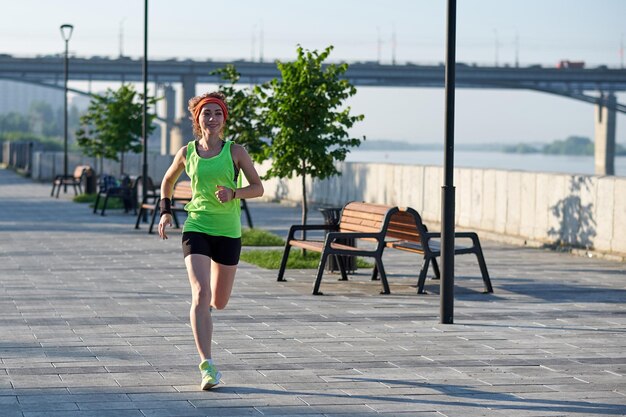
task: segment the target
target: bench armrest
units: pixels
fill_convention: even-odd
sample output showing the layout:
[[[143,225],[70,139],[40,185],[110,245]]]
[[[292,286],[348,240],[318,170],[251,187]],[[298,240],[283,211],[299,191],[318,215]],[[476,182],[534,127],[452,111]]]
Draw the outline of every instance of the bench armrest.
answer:
[[[381,244],[384,245],[384,235],[378,232],[329,232],[326,236],[325,240],[324,245],[325,250],[330,248],[331,244],[338,239],[360,239],[364,238],[375,239],[377,242],[379,248]]]
[[[454,237],[457,238],[466,238],[471,239],[474,245],[480,247],[479,239],[477,233],[473,232],[455,232]],[[422,234],[427,241],[432,238],[441,238],[441,232],[429,232]]]
[[[323,224],[325,225],[293,225],[290,227],[287,239],[287,242],[294,239],[295,233],[299,231],[318,230],[337,230],[339,226],[335,225],[329,225]]]

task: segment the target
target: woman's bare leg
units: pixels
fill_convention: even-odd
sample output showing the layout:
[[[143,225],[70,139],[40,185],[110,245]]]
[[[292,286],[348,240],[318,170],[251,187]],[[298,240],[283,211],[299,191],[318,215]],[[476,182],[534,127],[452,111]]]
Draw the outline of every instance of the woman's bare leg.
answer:
[[[184,257],[192,292],[192,301],[190,311],[190,321],[197,349],[202,361],[206,359],[211,359],[211,349],[213,326],[211,314],[209,310],[211,306],[217,309],[225,308],[229,300],[232,290],[237,266],[222,265],[212,261],[208,256],[193,254]]]
[[[211,345],[213,326],[210,310],[212,297],[211,282],[211,260],[208,256],[196,254],[192,254],[185,257],[185,263],[187,270],[192,293],[192,299],[190,311],[190,321],[197,349],[202,361],[211,358]]]
[[[211,305],[218,310],[224,309],[228,303],[232,290],[237,269],[237,265],[224,265],[211,261]]]

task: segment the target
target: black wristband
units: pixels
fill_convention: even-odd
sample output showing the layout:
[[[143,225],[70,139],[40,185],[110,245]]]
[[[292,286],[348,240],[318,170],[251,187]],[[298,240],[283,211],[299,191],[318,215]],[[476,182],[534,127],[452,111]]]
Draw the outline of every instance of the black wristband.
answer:
[[[236,190],[235,188],[231,189],[233,190],[233,195],[232,199],[234,200],[236,197]]]
[[[159,203],[159,204],[161,215],[166,214],[172,214],[171,207],[171,199],[169,198],[162,198]]]

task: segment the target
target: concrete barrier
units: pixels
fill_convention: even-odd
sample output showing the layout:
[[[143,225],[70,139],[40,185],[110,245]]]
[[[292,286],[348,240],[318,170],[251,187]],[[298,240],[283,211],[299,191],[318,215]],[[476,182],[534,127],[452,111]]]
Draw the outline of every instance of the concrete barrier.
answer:
[[[469,168],[456,168],[454,173],[456,192],[455,214],[457,226],[478,231],[489,238],[536,246],[546,245],[578,248],[584,252],[595,253],[626,261],[626,178],[610,176],[590,176]],[[306,180],[309,202],[313,204],[340,206],[351,200],[414,207],[427,223],[437,226],[441,218],[441,188],[443,180],[443,168],[434,166],[398,165],[371,163],[341,163],[336,166],[343,175],[323,180]],[[265,200],[300,202],[302,189],[301,178],[264,179]],[[46,182],[63,169],[63,152],[34,152],[32,178]],[[169,155],[149,154],[149,175],[159,183],[173,158]],[[125,172],[130,175],[140,175],[142,167],[142,154],[132,154],[125,157]],[[69,168],[84,163],[95,167],[94,159],[75,154],[69,154]],[[115,175],[119,174],[119,163],[105,161],[103,172]],[[269,168],[269,161],[257,167],[262,176]]]
[[[456,226],[478,231],[490,238],[534,246],[548,246],[573,248],[581,252],[600,255],[626,261],[626,178],[610,176],[591,176],[466,168],[457,168],[454,173],[456,192]],[[340,163],[337,167],[343,175],[321,181],[307,180],[308,200],[313,204],[333,205],[340,206],[352,200],[412,207],[419,211],[426,222],[437,225],[441,218],[441,191],[443,172],[442,167],[379,164],[373,163]],[[267,199],[301,201],[301,179],[287,179],[272,179],[264,181]],[[258,167],[261,175],[268,170],[269,162]]]

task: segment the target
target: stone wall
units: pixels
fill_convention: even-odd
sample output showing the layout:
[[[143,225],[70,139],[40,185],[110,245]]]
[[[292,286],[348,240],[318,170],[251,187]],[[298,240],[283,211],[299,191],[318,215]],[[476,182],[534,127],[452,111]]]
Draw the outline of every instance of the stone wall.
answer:
[[[475,230],[486,236],[529,245],[561,245],[587,249],[621,259],[626,259],[626,178],[610,176],[590,176],[465,168],[456,168],[454,174],[456,204],[455,211],[457,227]],[[350,200],[413,207],[419,212],[427,223],[439,223],[441,216],[441,192],[443,169],[439,167],[366,163],[340,163],[338,168],[342,175],[321,181],[307,179],[308,198],[311,204],[341,206]],[[272,179],[264,181],[265,193],[264,199],[299,202],[301,198],[301,180],[295,177],[291,179]],[[63,153],[34,152],[32,178],[39,180],[50,180],[63,169]],[[151,154],[148,163],[150,176],[159,183],[172,160],[172,156]],[[125,157],[126,174],[133,175],[141,174],[141,154]],[[71,169],[79,164],[94,165],[94,159],[71,154],[68,161]],[[119,173],[119,164],[105,161],[104,172],[115,175]],[[267,171],[269,163],[257,167],[261,175]]]
[[[601,253],[622,260],[626,259],[626,178],[610,176],[591,176],[464,168],[456,168],[454,174],[456,203],[455,212],[457,227],[479,231],[492,237],[535,246],[571,246]],[[441,218],[441,191],[443,171],[442,167],[377,164],[369,163],[344,163],[340,165],[341,176],[321,181],[307,181],[308,194],[310,203],[340,206],[351,200],[414,207],[428,223],[439,223]],[[301,197],[301,181],[297,178],[264,181],[266,197],[281,200],[299,201]],[[265,163],[259,170],[263,172],[268,168]]]

